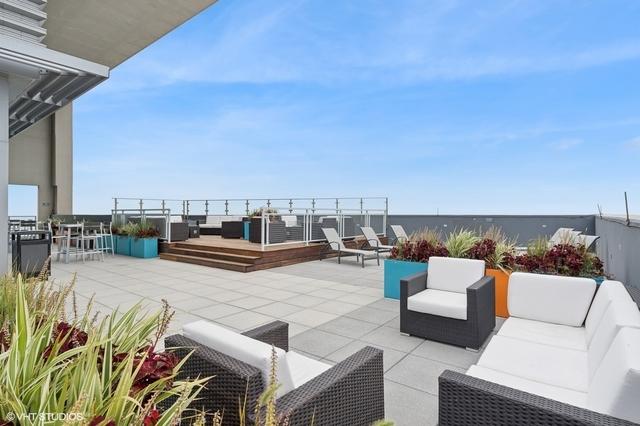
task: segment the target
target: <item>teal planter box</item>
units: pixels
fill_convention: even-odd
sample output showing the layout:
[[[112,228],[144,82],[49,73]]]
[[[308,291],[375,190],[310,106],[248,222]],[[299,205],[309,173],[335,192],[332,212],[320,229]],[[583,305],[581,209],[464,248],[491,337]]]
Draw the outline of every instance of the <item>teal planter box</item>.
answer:
[[[250,222],[248,221],[244,221],[243,224],[243,239],[245,240],[249,240],[250,224]]]
[[[131,255],[131,237],[127,236],[117,235],[119,236],[114,236],[115,248],[117,254],[129,256]]]
[[[158,238],[131,238],[131,256],[142,258],[151,258],[158,257]]]
[[[426,271],[429,268],[427,263],[416,262],[397,260],[386,259],[384,262],[384,298],[399,299],[400,297],[400,280],[417,273]]]

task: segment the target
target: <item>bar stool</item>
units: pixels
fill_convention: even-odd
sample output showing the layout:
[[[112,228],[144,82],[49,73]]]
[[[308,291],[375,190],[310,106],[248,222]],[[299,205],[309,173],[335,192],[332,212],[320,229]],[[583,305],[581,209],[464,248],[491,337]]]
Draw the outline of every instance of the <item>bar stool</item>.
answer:
[[[112,230],[112,222],[106,225],[102,222],[100,224],[100,233],[98,234],[100,246],[100,250],[104,253],[108,254],[110,251],[113,256],[115,253],[114,246],[114,242]]]

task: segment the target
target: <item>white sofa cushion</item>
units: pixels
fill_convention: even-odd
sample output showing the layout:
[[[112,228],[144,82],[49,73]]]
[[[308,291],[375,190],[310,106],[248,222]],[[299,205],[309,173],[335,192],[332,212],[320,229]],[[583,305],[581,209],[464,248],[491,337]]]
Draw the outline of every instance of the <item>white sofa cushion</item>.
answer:
[[[475,365],[469,368],[466,374],[474,377],[533,394],[583,408],[587,408],[587,393],[547,384],[504,373],[499,371]]]
[[[317,376],[331,368],[332,366],[302,355],[292,351],[289,351],[286,355],[286,360],[293,384],[295,389]]]
[[[444,317],[465,320],[467,319],[467,295],[455,292],[430,289],[426,289],[412,296],[407,299],[407,309],[412,311],[441,316]]]
[[[268,386],[271,368],[272,346],[268,344],[251,338],[209,322],[202,320],[183,325],[183,332],[184,336],[210,348],[253,366],[261,371],[265,386]],[[285,351],[279,348],[275,348],[277,360],[277,380],[280,385],[277,394],[279,396],[283,395],[295,388],[294,382],[289,369]]]
[[[640,328],[640,311],[635,303],[631,301],[614,299],[609,304],[603,316],[598,325],[589,345],[588,356],[589,354],[589,377],[593,377],[619,331],[624,327],[629,327]]]
[[[526,379],[581,392],[586,392],[588,388],[588,369],[587,352],[540,344],[502,336],[494,336],[478,361],[477,365]]]
[[[498,335],[501,336],[564,348],[586,351],[587,349],[585,327],[575,327],[525,319],[514,317],[509,317],[499,330]]]
[[[466,294],[466,289],[475,283],[483,277],[485,273],[485,263],[481,260],[435,257],[429,258],[427,281],[427,288],[431,289],[462,293]]]
[[[293,215],[285,215],[281,216],[282,221],[286,222],[285,223],[285,226],[288,227],[296,226],[298,225],[298,221],[297,216]]]
[[[603,360],[591,383],[588,394],[588,408],[593,410],[637,423],[640,423],[640,329],[626,328],[620,330]]]
[[[597,287],[594,279],[513,272],[509,278],[508,307],[510,315],[515,317],[577,327],[582,326]]]
[[[611,301],[615,299],[618,300],[624,300],[629,302],[633,302],[628,292],[623,284],[617,281],[606,280],[599,285],[595,296],[586,318],[585,322],[587,343],[590,342],[595,332],[600,321],[604,315]]]

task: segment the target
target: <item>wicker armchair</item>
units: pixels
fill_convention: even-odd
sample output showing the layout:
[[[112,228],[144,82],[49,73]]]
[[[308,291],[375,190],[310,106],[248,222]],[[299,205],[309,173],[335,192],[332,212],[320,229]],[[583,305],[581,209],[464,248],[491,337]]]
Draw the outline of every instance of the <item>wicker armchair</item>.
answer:
[[[288,419],[288,425],[368,425],[377,420],[384,418],[383,352],[371,347],[366,347],[297,388],[278,398],[277,403],[278,416]],[[182,358],[195,348],[194,352],[181,369],[179,378],[213,376],[191,407],[212,413],[219,410],[223,413],[225,425],[240,425],[240,406],[246,401],[246,424],[253,424],[256,401],[266,387],[261,371],[257,368],[200,344],[181,335],[167,337],[165,345]],[[276,321],[247,332],[244,335],[288,351],[288,324],[280,321]]]
[[[400,332],[458,346],[474,349],[479,349],[495,327],[495,282],[493,277],[485,276],[466,287],[466,299],[463,293],[455,296],[466,301],[466,314],[461,318],[452,317],[435,310],[424,309],[419,311],[411,309],[410,298],[428,289],[428,277],[429,271],[413,275],[401,280],[400,289]],[[436,259],[447,263],[464,261],[469,262],[480,262],[471,260],[438,258],[431,257],[429,267],[433,274],[437,273],[435,269]],[[444,307],[444,312],[449,311],[448,307]],[[437,292],[444,292],[441,290],[431,290]],[[481,267],[484,272],[484,263]],[[447,291],[443,293],[455,293]],[[465,310],[464,305],[460,309]]]

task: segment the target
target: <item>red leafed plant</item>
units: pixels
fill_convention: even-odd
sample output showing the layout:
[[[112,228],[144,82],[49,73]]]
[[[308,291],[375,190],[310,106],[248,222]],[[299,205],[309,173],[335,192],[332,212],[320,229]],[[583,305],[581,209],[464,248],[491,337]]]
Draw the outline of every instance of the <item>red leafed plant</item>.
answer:
[[[53,337],[53,341],[48,345],[43,354],[44,359],[48,359],[55,347],[57,347],[57,353],[63,353],[86,344],[88,337],[87,333],[77,328],[76,328],[65,322],[59,322],[54,329]]]
[[[447,257],[449,253],[445,247],[440,243],[435,244],[429,241],[423,240],[418,241],[409,241],[401,242],[393,248],[390,254],[391,259],[428,263],[429,258],[433,256]]]
[[[601,276],[604,274],[602,261],[594,254],[587,251],[584,246],[576,246],[569,244],[558,244],[549,249],[543,254],[535,254],[529,253],[520,255],[515,257],[514,264],[515,269],[529,272],[562,275],[567,276],[584,276],[588,277]]]
[[[488,263],[491,256],[495,254],[497,244],[492,239],[485,238],[475,243],[468,253],[468,257],[471,259],[483,260]]]

